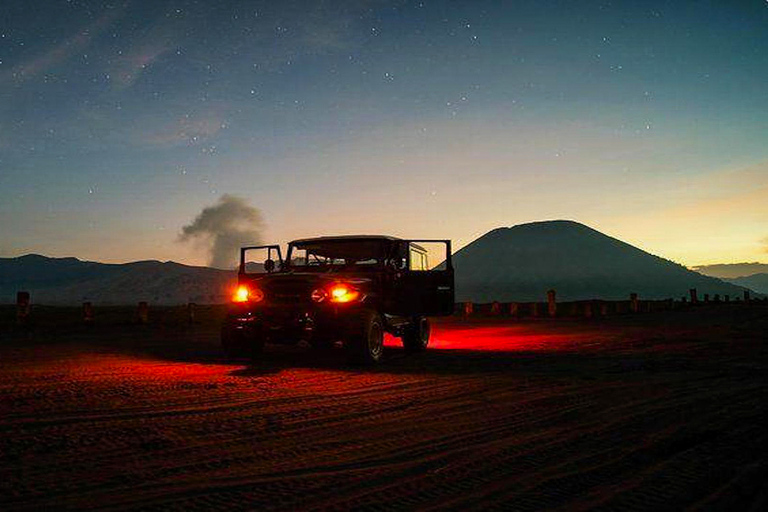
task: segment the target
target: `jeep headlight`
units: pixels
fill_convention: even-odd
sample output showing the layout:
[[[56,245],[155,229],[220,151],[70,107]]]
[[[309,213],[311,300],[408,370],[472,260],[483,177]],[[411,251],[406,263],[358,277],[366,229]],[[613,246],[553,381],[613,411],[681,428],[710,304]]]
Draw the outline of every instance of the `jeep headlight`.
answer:
[[[235,302],[241,303],[244,302],[260,302],[264,300],[264,293],[260,289],[253,287],[249,287],[245,285],[240,285],[237,289],[232,299],[234,303]]]
[[[349,285],[340,283],[332,286],[329,291],[330,302],[337,303],[346,303],[355,301],[360,298],[360,291]]]

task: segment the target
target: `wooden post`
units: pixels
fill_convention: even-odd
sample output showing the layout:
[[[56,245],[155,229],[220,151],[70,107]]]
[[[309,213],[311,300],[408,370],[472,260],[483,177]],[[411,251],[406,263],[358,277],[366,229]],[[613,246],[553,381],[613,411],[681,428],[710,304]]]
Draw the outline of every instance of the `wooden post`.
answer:
[[[138,303],[137,316],[138,322],[142,324],[148,324],[148,319],[149,309],[148,304],[145,300]]]
[[[557,313],[556,292],[553,288],[547,291],[548,313],[549,317],[555,317]]]
[[[697,304],[698,302],[697,294],[697,290],[694,288],[693,288],[689,290],[691,301],[692,304]]]
[[[710,294],[706,293],[704,295],[704,301],[705,303],[709,303],[709,295]]]
[[[473,303],[470,301],[464,303],[464,309],[463,307],[464,312],[464,316],[467,317],[471,316],[473,312]]]
[[[88,325],[92,325],[94,320],[94,315],[92,303],[88,301],[87,302],[83,302],[82,306],[83,316],[83,322]]]
[[[509,305],[509,312],[510,316],[515,317],[515,318],[519,316],[519,304],[516,302],[511,302]]]
[[[531,304],[531,316],[534,317],[538,317],[539,311],[539,306],[538,302],[535,302]]]
[[[491,309],[490,311],[491,315],[496,316],[500,315],[501,311],[500,303],[496,301],[493,301],[491,305]]]
[[[17,294],[17,325],[25,325],[29,322],[30,308],[30,296],[29,292],[25,291],[18,291]]]
[[[632,313],[638,313],[639,311],[638,297],[637,293],[631,293],[630,296],[630,309]]]
[[[750,294],[749,290],[744,290],[743,293],[743,295],[745,303],[749,303],[750,301]]]
[[[189,302],[187,306],[187,310],[188,322],[189,324],[193,324],[195,321],[196,303],[190,302]]]

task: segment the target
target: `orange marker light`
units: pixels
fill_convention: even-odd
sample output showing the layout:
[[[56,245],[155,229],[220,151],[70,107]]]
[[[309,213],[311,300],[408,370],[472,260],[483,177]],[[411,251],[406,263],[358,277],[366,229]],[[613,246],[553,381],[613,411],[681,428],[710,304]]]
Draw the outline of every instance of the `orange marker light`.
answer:
[[[338,303],[345,303],[354,301],[358,299],[360,295],[360,292],[346,285],[334,285],[330,290],[330,298],[331,302]]]

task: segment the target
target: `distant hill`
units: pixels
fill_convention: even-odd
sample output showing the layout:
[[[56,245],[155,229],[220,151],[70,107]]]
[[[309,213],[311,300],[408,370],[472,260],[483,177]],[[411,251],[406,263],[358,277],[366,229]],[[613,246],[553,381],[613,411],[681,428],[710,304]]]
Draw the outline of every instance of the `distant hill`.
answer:
[[[724,280],[733,284],[746,287],[763,294],[768,294],[768,273],[760,273],[752,275],[729,279],[724,279]]]
[[[495,229],[459,250],[453,257],[456,273],[457,301],[472,300],[478,302],[544,300],[547,289],[557,290],[559,300],[601,299],[626,299],[631,292],[637,292],[641,298],[678,298],[688,293],[689,288],[697,288],[700,294],[741,296],[744,289],[740,285],[751,285],[754,289],[767,290],[761,277],[733,284],[702,275],[572,221],[547,221]],[[184,265],[174,262],[142,261],[124,264],[107,264],[84,261],[74,258],[53,258],[37,255],[29,255],[16,258],[0,258],[0,303],[13,303],[19,290],[30,291],[34,304],[75,305],[87,300],[100,305],[134,304],[140,300],[155,304],[222,303],[228,300],[236,280],[236,272]],[[259,269],[254,264],[249,270]]]
[[[648,253],[576,222],[559,220],[555,221],[537,222],[492,230],[458,251],[453,257],[456,279],[457,301],[471,300],[478,302],[544,300],[548,289],[556,289],[558,300],[611,299],[626,299],[633,291],[643,298],[678,298],[687,294],[690,288],[697,288],[699,294],[741,296],[743,289],[733,284],[699,274],[680,265]]]
[[[134,304],[140,300],[156,304],[182,304],[191,301],[199,303],[221,303],[227,300],[236,279],[236,272],[202,267],[188,266],[173,262],[143,261],[124,264],[107,264],[84,261],[74,258],[53,258],[37,255],[28,255],[15,258],[0,258],[0,303],[14,303],[19,290],[30,291],[34,303],[55,305],[78,304],[85,300],[104,305]]]
[[[762,273],[768,273],[768,264],[756,262],[744,262],[746,263],[724,264],[717,264],[696,266],[691,269],[707,276],[722,278],[726,278],[730,279],[749,276]]]

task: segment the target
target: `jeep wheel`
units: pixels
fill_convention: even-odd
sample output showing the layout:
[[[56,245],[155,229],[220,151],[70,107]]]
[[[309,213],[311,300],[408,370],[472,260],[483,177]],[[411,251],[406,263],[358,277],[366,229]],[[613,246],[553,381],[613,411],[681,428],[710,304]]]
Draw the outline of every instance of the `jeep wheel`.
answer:
[[[382,320],[379,314],[373,311],[370,311],[363,314],[356,326],[353,327],[347,340],[346,340],[351,361],[357,363],[370,365],[378,363],[381,359],[383,354],[383,350],[384,328]]]
[[[406,351],[411,353],[418,352],[425,350],[428,345],[431,330],[429,320],[424,317],[417,317],[410,323],[404,331],[402,338],[403,347]]]
[[[255,358],[263,352],[264,340],[260,334],[251,329],[248,330],[238,329],[230,325],[225,325],[222,327],[221,338],[222,348],[227,358],[244,358],[242,357]]]

